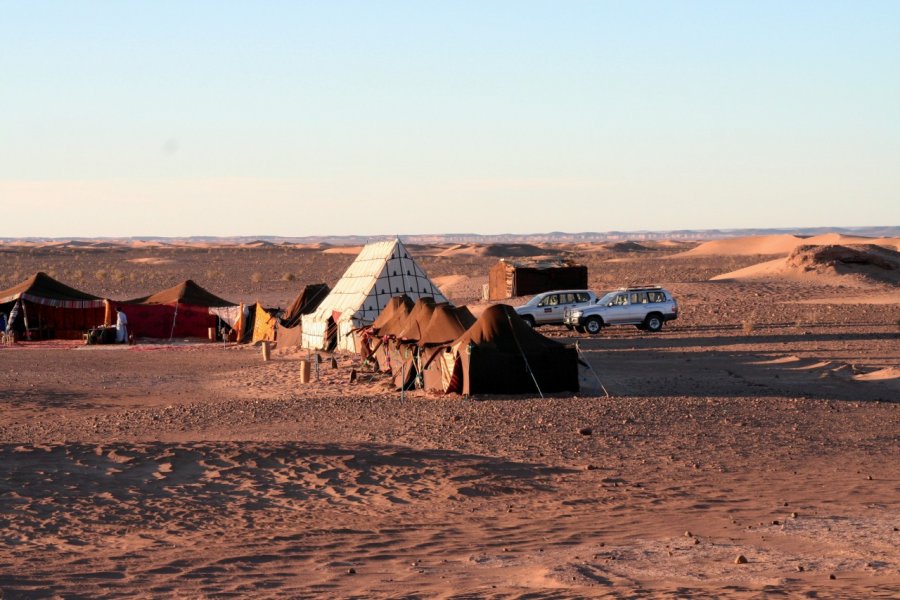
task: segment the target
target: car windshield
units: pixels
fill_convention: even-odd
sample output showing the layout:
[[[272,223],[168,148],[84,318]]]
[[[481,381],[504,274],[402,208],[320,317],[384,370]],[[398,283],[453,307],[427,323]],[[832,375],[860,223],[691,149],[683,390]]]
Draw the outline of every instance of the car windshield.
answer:
[[[598,304],[604,304],[604,305],[608,304],[614,300],[617,292],[609,292],[597,301]]]

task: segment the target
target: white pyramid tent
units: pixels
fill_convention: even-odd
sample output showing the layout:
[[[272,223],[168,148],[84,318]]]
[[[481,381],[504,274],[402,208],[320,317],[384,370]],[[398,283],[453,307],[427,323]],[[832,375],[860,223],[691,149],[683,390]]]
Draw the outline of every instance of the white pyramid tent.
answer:
[[[433,298],[437,303],[448,301],[412,257],[399,239],[367,244],[315,312],[302,317],[302,347],[313,349],[326,349],[328,342],[326,333],[331,318],[336,326],[337,349],[355,350],[352,330],[372,323],[393,297],[405,294],[415,301],[423,297]]]

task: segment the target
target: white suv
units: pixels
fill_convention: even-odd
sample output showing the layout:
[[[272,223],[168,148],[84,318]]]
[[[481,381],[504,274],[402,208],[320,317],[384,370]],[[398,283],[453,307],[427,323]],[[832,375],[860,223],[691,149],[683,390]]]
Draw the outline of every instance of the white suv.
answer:
[[[634,324],[638,329],[654,332],[660,331],[666,321],[677,319],[678,311],[677,302],[670,292],[658,286],[638,286],[618,289],[605,295],[592,306],[567,311],[564,317],[564,323],[582,333],[586,331],[591,334],[598,334],[604,326]]]
[[[589,290],[557,290],[538,294],[533,297],[525,304],[516,308],[516,312],[532,327],[550,324],[563,324],[565,312],[589,306],[595,302],[597,298],[596,294]]]

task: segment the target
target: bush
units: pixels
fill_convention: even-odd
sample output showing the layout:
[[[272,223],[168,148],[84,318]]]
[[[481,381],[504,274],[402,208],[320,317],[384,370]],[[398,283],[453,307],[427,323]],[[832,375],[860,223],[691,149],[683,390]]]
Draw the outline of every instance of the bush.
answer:
[[[294,274],[286,272],[282,274],[281,279],[283,281],[295,281],[296,278]]]

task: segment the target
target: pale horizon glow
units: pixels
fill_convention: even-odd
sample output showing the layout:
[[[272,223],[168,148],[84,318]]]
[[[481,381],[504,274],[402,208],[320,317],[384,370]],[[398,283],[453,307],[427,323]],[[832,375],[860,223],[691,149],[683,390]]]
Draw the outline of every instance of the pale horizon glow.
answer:
[[[900,4],[893,2],[694,2],[524,1],[430,3],[389,1],[279,2],[0,2],[0,237],[276,236],[623,231],[900,225],[900,35]]]

